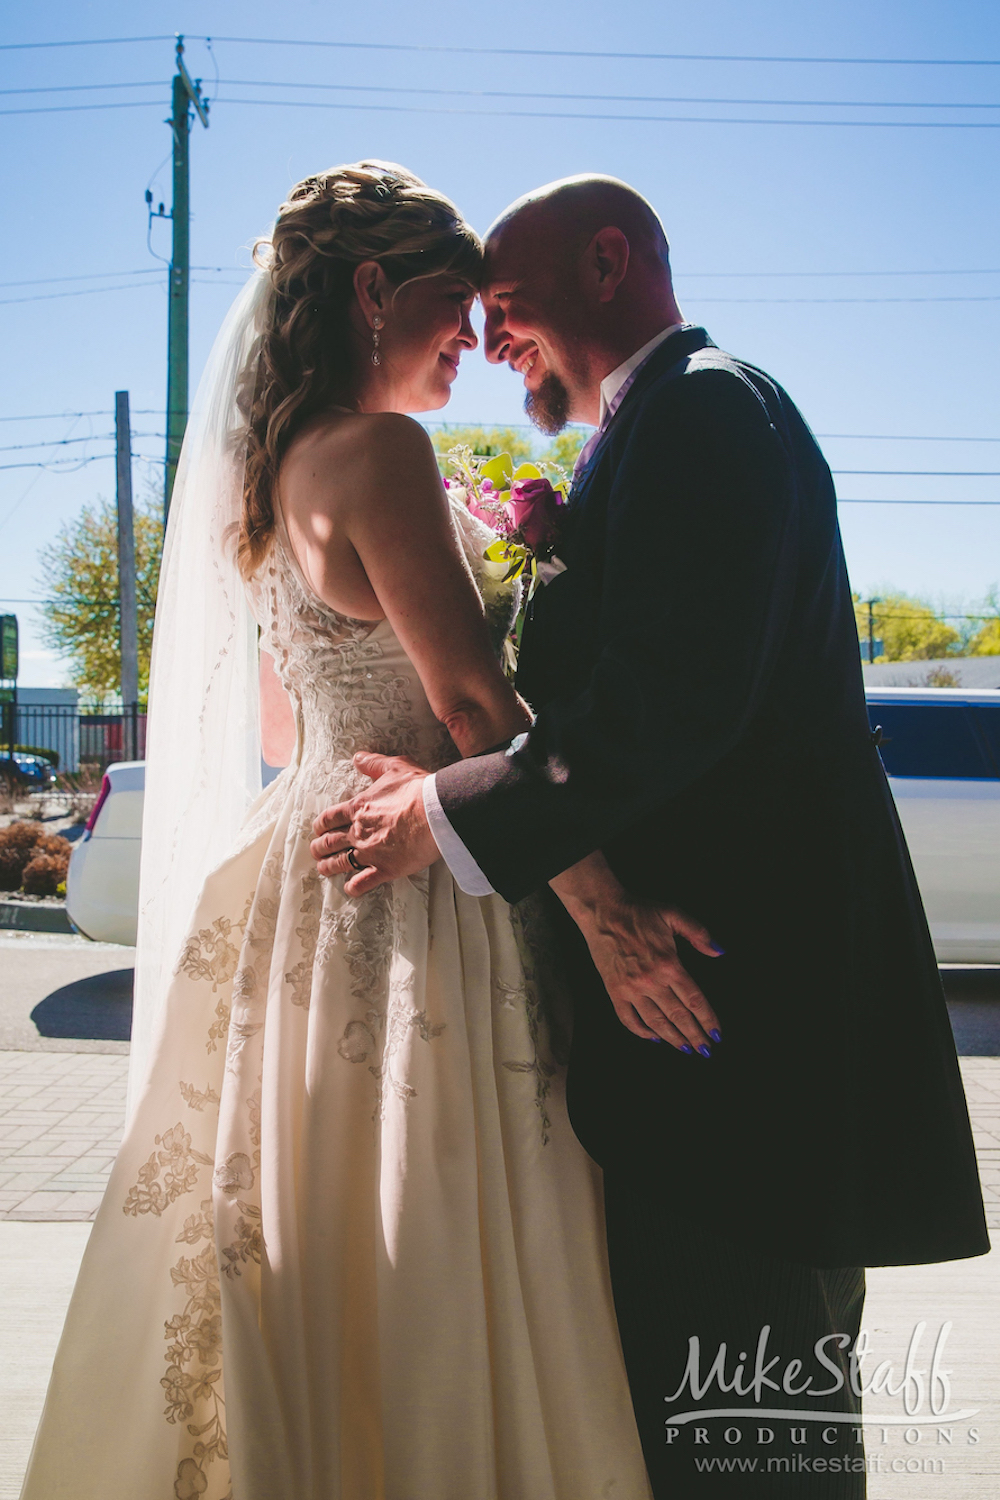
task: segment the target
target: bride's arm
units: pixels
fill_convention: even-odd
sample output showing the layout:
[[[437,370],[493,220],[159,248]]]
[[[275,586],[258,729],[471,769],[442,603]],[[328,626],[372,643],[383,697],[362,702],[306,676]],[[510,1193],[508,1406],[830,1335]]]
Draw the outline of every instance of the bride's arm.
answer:
[[[345,540],[374,595],[373,604],[389,621],[419,676],[432,709],[464,757],[475,756],[528,728],[532,715],[507,680],[493,650],[486,625],[482,601],[456,534],[433,450],[425,431],[409,417],[385,413],[358,419],[357,440],[337,445],[336,473],[328,484],[318,475],[311,504],[324,510],[331,526],[326,556],[315,557],[307,570],[316,589],[337,608],[331,566],[343,568]]]

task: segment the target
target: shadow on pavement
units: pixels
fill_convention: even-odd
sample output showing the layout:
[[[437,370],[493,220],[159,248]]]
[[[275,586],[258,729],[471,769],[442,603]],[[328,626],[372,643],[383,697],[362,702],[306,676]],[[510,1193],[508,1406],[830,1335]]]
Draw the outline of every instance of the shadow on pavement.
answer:
[[[983,966],[944,968],[941,975],[945,991],[958,1054],[965,1056],[1000,1056],[1000,968]]]
[[[41,1036],[51,1038],[130,1041],[134,969],[127,968],[86,977],[55,990],[38,1003],[31,1012],[31,1018]]]

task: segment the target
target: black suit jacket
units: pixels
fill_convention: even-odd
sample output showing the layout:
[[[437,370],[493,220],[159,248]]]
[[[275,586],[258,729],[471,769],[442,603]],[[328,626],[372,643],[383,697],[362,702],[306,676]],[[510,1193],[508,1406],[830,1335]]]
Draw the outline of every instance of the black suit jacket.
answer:
[[[701,328],[665,339],[640,372],[576,486],[557,550],[567,569],[536,594],[522,644],[519,685],[538,713],[524,748],[457,763],[437,774],[445,814],[498,890],[514,902],[598,846],[633,893],[684,908],[706,923],[726,955],[712,961],[685,947],[684,959],[721,1018],[724,1039],[709,1061],[635,1038],[617,1020],[576,928],[554,911],[576,1007],[568,1086],[571,1117],[583,1144],[605,1168],[660,1181],[681,1214],[816,1266],[929,1262],[983,1253],[988,1246],[966,1107],[945,1005],[917,886],[866,713],[856,628],[828,467],[798,410],[769,376],[719,351]]]

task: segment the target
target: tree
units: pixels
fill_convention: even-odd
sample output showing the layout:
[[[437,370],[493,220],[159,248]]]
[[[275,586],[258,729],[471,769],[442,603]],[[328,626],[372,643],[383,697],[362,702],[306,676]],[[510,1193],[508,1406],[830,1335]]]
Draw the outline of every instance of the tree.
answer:
[[[993,617],[984,621],[980,628],[971,638],[968,645],[968,655],[975,656],[1000,655],[1000,594],[995,587],[987,598],[985,608],[993,613]]]
[[[877,595],[878,601],[874,607],[874,637],[882,642],[882,654],[875,660],[888,661],[909,661],[935,659],[960,653],[954,648],[961,648],[961,634],[941,620],[930,605],[916,597],[885,591]],[[868,607],[856,593],[854,599],[859,638],[867,643],[869,624]]]
[[[578,427],[567,427],[555,437],[542,455],[542,459],[556,464],[565,471],[567,475],[571,475],[577,458],[589,435],[587,431]]]
[[[49,645],[69,659],[73,684],[99,697],[119,693],[121,676],[117,544],[117,514],[115,504],[99,497],[94,505],[84,506],[76,518],[63,524],[52,542],[39,553],[43,587],[48,597],[42,608],[44,635]],[[135,502],[134,515],[138,625],[139,691],[142,698],[147,694],[152,633],[162,545],[162,501],[151,493]]]
[[[439,457],[439,465],[447,476],[446,456],[451,449],[460,445],[469,447],[477,456],[494,457],[502,453],[508,453],[515,464],[527,461],[554,463],[570,477],[578,455],[589,435],[587,430],[576,426],[567,427],[539,452],[536,446],[536,440],[530,430],[505,427],[462,426],[446,424],[431,434],[432,443]]]
[[[507,452],[516,463],[530,460],[534,454],[534,445],[531,435],[511,427],[495,427],[471,426],[446,424],[430,434],[432,443],[439,458],[439,465],[447,472],[446,455],[457,446],[468,446],[477,456],[493,457]]]

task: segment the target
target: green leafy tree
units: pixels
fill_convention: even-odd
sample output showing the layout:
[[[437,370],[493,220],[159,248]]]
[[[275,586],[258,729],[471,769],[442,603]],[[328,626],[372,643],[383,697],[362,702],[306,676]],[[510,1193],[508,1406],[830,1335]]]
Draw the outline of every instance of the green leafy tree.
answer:
[[[992,613],[993,617],[985,621],[970,639],[967,649],[970,656],[1000,655],[1000,594],[995,587],[986,600],[985,610]]]
[[[477,456],[494,457],[506,452],[517,463],[533,458],[534,446],[531,435],[511,427],[497,427],[469,426],[446,424],[430,434],[443,474],[449,472],[446,455],[457,446],[466,446]]]
[[[48,597],[42,608],[44,635],[49,645],[69,660],[73,684],[99,698],[119,692],[121,667],[120,655],[116,505],[101,497],[60,528],[52,542],[39,553],[43,588]],[[140,697],[147,694],[152,633],[162,545],[162,513],[160,497],[150,494],[136,501],[134,515]]]
[[[577,458],[589,435],[589,430],[577,427],[567,427],[555,437],[541,456],[542,460],[556,464],[570,476]]]
[[[448,474],[447,454],[457,446],[466,446],[477,456],[490,458],[505,453],[509,454],[515,465],[527,461],[553,464],[570,476],[577,457],[589,435],[589,429],[574,426],[568,427],[539,452],[538,441],[529,429],[510,427],[489,427],[470,425],[446,424],[430,434],[443,473]]]
[[[901,593],[882,591],[874,608],[874,637],[883,643],[883,652],[875,661],[910,661],[934,659],[961,654],[962,640],[959,631],[940,619],[931,606],[921,599]],[[869,614],[867,606],[856,593],[854,599],[859,638],[865,642],[868,638]]]

